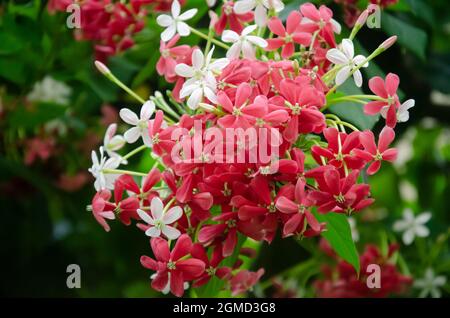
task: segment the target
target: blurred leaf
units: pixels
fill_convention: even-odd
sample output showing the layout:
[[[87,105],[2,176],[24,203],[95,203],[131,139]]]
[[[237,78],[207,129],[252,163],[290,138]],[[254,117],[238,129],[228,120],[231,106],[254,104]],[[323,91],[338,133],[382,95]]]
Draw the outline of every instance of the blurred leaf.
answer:
[[[23,42],[21,42],[19,38],[16,37],[7,30],[1,30],[0,33],[0,54],[10,54],[20,50],[23,46]]]
[[[21,127],[27,129],[32,129],[38,126],[51,120],[59,117],[63,115],[66,110],[66,108],[62,106],[54,104],[48,103],[40,103],[35,105],[35,109],[32,110],[21,107],[9,115],[9,125],[13,127]]]
[[[381,28],[390,36],[397,35],[399,44],[408,49],[422,59],[425,60],[425,52],[427,44],[427,35],[424,31],[401,20],[396,17],[389,14],[383,11],[382,18]]]
[[[0,57],[0,76],[17,84],[21,84],[25,83],[26,79],[25,65],[22,61],[17,59],[14,57]]]
[[[406,0],[406,2],[408,2],[410,10],[414,13],[414,15],[428,23],[430,25],[434,25],[435,23],[435,19],[434,14],[431,8],[427,2],[423,0]]]
[[[329,213],[325,214],[315,213],[316,216],[319,222],[326,222],[327,226],[327,230],[321,234],[332,247],[337,254],[354,267],[359,277],[360,267],[359,256],[352,238],[350,226],[345,215],[334,213]]]
[[[15,2],[10,2],[8,7],[8,11],[9,13],[18,15],[25,16],[34,20],[36,20],[39,14],[41,0],[32,0],[27,3],[17,4],[13,3]]]

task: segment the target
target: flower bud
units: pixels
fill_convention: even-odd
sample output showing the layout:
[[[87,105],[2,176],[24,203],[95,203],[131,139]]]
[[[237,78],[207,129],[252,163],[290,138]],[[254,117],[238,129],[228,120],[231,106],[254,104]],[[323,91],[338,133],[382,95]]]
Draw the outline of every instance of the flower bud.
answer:
[[[95,64],[96,67],[102,74],[107,75],[111,74],[111,72],[107,66],[103,63],[97,60],[96,60],[94,64]]]
[[[364,10],[358,18],[355,24],[355,26],[361,27],[362,26],[366,23],[369,13],[368,10]]]
[[[397,40],[397,36],[392,36],[390,37],[382,43],[379,47],[380,48],[384,50],[386,50],[392,46]]]

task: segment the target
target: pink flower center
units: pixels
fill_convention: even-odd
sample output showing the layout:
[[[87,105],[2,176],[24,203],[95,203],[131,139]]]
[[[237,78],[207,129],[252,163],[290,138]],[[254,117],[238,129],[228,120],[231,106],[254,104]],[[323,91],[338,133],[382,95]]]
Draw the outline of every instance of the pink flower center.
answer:
[[[175,270],[176,268],[176,263],[172,261],[169,261],[167,264],[167,269],[170,270]]]
[[[208,275],[210,276],[214,276],[216,272],[216,269],[213,267],[211,266],[205,270]]]

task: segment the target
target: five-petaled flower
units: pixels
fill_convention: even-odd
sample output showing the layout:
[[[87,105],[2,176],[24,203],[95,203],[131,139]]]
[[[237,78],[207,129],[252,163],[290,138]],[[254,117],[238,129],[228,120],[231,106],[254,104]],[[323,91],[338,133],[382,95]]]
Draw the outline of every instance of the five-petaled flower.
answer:
[[[429,234],[429,229],[424,225],[429,221],[431,217],[431,212],[425,212],[415,216],[411,209],[408,208],[403,211],[403,219],[396,221],[393,226],[394,231],[399,232],[403,232],[402,239],[406,245],[410,245],[414,241],[415,237],[427,237]]]
[[[173,38],[175,34],[179,34],[181,36],[188,36],[190,33],[190,29],[188,25],[184,21],[191,19],[197,12],[197,9],[191,9],[181,14],[180,13],[180,4],[177,0],[173,0],[171,8],[171,15],[163,14],[157,17],[157,23],[161,26],[166,28],[161,34],[161,39],[164,41],[168,41]]]

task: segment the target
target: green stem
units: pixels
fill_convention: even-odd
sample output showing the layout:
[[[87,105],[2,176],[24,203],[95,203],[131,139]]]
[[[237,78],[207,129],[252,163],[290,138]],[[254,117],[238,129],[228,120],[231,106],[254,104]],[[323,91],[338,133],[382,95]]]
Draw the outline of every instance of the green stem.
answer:
[[[208,36],[201,32],[191,27],[190,26],[190,31],[194,34],[208,41]],[[223,48],[227,50],[230,48],[229,46],[213,38],[210,38],[210,41],[218,46]]]
[[[102,172],[108,174],[122,174],[138,176],[144,177],[148,175],[145,173],[137,172],[128,170],[114,169],[103,169]]]
[[[147,148],[149,148],[145,145],[143,145],[133,150],[126,155],[121,158],[124,160],[126,160],[134,155]]]

